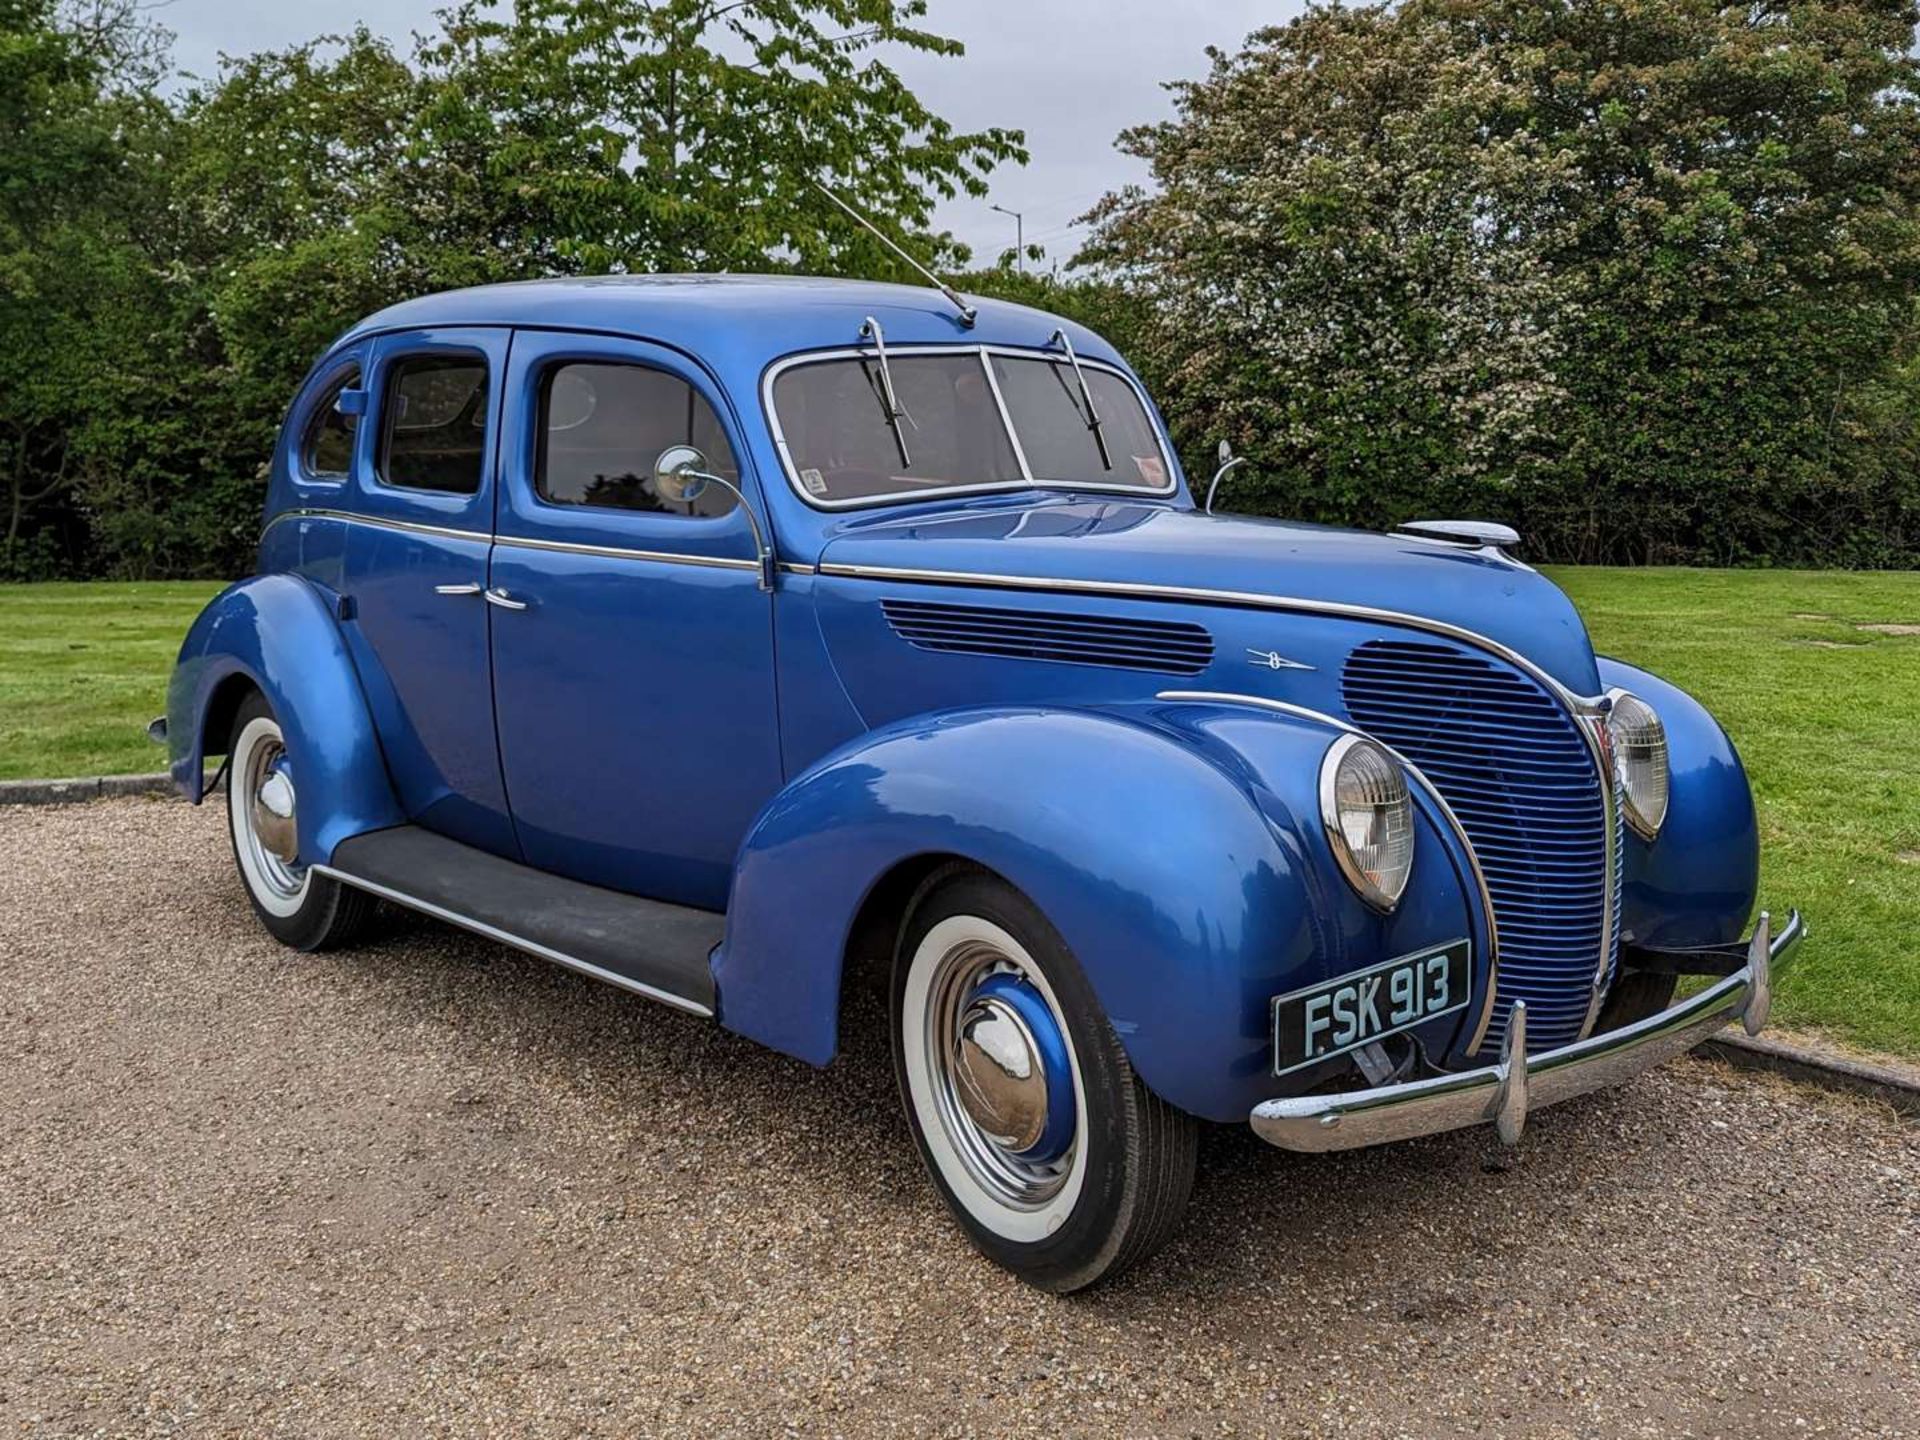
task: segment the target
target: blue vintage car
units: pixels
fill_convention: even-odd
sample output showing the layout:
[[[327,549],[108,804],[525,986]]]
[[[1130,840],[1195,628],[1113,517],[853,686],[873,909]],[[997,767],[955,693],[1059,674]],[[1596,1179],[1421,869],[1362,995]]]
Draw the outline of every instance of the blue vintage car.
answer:
[[[257,573],[212,601],[183,644],[163,728],[178,785],[199,801],[207,756],[226,756],[233,854],[260,921],[287,945],[316,951],[356,936],[379,898],[417,909],[717,1023],[817,1066],[834,1057],[856,985],[883,987],[904,1111],[934,1183],[975,1245],[1047,1289],[1082,1288],[1149,1254],[1175,1227],[1192,1186],[1198,1121],[1235,1122],[1290,1150],[1351,1148],[1491,1121],[1512,1142],[1530,1110],[1620,1080],[1736,1020],[1757,1031],[1800,920],[1746,929],[1756,896],[1757,832],[1748,783],[1728,737],[1692,698],[1652,675],[1594,653],[1574,607],[1492,527],[1439,521],[1387,536],[1213,514],[1195,503],[1158,414],[1119,354],[1087,329],[1032,309],[892,286],[769,276],[562,280],[435,295],[381,311],[339,338],[298,390],[275,455]],[[1676,1005],[1676,975],[1716,977]]]

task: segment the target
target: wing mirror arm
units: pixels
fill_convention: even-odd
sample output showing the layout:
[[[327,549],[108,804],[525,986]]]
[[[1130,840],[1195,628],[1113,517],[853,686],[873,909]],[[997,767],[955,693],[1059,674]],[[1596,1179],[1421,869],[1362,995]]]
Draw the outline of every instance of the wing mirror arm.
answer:
[[[1218,446],[1219,467],[1214,474],[1207,490],[1203,509],[1205,513],[1212,514],[1215,494],[1224,477],[1231,471],[1247,462],[1248,457],[1234,455],[1229,442],[1223,439]]]
[[[660,497],[675,503],[686,503],[695,500],[710,485],[717,486],[734,496],[749,525],[755,547],[759,588],[770,593],[774,588],[777,565],[773,548],[758,516],[742,491],[736,484],[704,468],[709,463],[704,453],[691,445],[674,445],[662,452],[654,467],[654,487]]]

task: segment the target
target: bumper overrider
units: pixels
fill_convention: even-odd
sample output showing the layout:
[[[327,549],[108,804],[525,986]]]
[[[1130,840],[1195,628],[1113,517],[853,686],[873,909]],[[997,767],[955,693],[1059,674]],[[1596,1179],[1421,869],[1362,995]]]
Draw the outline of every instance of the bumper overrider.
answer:
[[[1525,1053],[1525,1002],[1514,1003],[1498,1065],[1358,1091],[1264,1101],[1251,1111],[1250,1125],[1261,1138],[1289,1150],[1320,1152],[1369,1146],[1492,1122],[1505,1143],[1518,1143],[1529,1111],[1609,1086],[1686,1052],[1708,1036],[1739,1019],[1750,1036],[1758,1034],[1769,1017],[1773,977],[1783,970],[1806,931],[1796,910],[1775,935],[1764,911],[1747,946],[1745,966],[1669,1009],[1627,1026],[1530,1057]]]

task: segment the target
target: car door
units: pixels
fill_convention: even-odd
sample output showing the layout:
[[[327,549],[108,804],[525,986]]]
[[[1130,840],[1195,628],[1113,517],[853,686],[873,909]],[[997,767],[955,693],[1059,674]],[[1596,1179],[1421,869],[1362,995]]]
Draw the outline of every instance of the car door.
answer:
[[[423,826],[506,856],[518,858],[499,762],[493,718],[486,582],[495,497],[493,473],[509,334],[505,329],[454,328],[383,336],[372,347],[364,401],[371,422],[362,424],[345,573],[350,615],[347,630],[398,797],[408,816]]]
[[[714,484],[691,502],[670,502],[652,484],[653,463],[669,445],[695,445],[712,471],[758,500],[723,394],[678,351],[620,340],[519,330],[513,344],[491,586],[524,609],[496,610],[492,640],[500,751],[514,823],[528,863],[590,883],[709,909],[724,909],[736,849],[754,815],[781,783],[773,672],[772,595],[761,586],[750,522],[732,493]]]

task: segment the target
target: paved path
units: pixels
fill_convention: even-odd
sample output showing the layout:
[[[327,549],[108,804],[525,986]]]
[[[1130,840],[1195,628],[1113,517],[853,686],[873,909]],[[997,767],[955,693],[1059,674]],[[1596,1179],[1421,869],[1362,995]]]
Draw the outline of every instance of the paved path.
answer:
[[[1063,1302],[1019,1287],[966,1248],[918,1172],[877,1043],[818,1073],[692,1019],[420,920],[395,918],[366,949],[316,960],[277,949],[255,926],[233,879],[219,813],[154,799],[0,814],[0,1434],[945,1434],[1679,1436],[1920,1435],[1920,1132],[1860,1103],[1693,1061],[1535,1118],[1517,1164],[1474,1134],[1337,1157],[1289,1157],[1228,1129],[1209,1134],[1187,1233],[1156,1261],[1112,1288]]]

